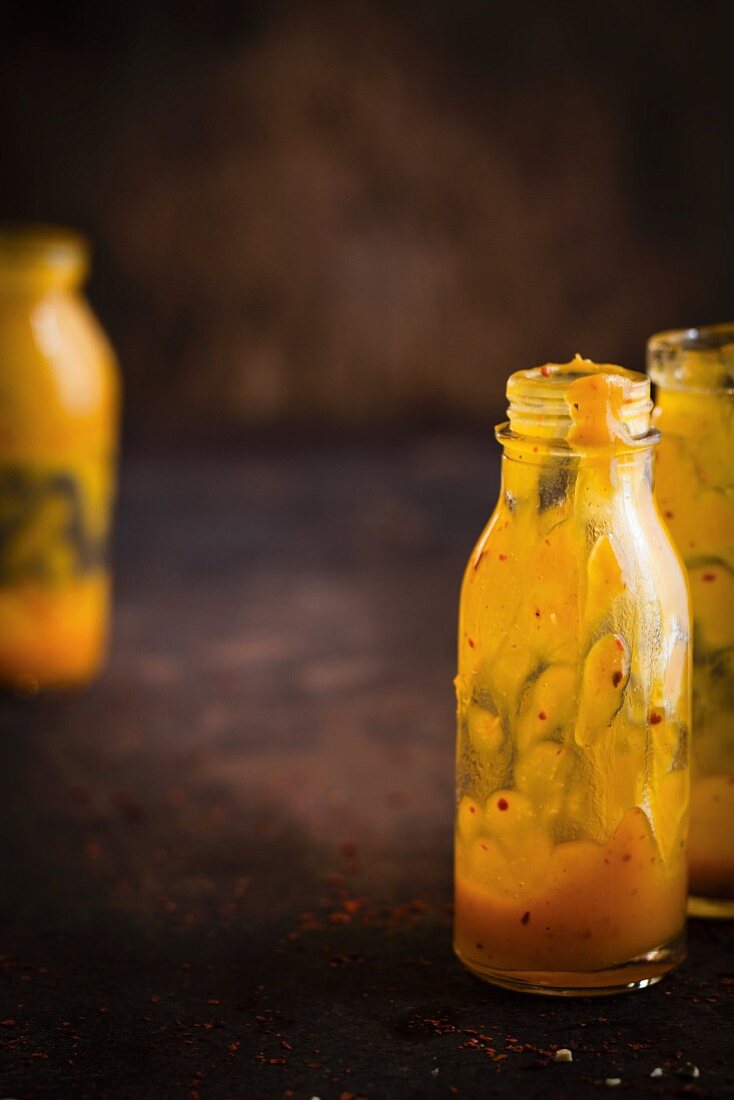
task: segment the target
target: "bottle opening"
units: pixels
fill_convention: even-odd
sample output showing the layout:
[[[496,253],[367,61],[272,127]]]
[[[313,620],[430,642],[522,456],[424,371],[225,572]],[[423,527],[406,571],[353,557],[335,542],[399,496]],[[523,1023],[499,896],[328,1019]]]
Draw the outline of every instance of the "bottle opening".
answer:
[[[30,290],[71,287],[79,284],[86,275],[89,259],[89,244],[84,236],[72,230],[61,227],[38,225],[0,226],[0,287],[6,290]]]
[[[540,440],[548,445],[555,444],[566,450],[589,450],[602,448],[629,449],[657,442],[657,433],[649,427],[652,404],[649,379],[644,375],[613,364],[596,364],[578,356],[568,364],[550,364],[512,374],[507,383],[508,421],[496,430],[501,443],[509,438],[526,438]]]
[[[647,370],[652,380],[663,389],[672,389],[702,394],[734,394],[734,322],[694,328],[671,330],[656,334],[649,339],[647,347]]]

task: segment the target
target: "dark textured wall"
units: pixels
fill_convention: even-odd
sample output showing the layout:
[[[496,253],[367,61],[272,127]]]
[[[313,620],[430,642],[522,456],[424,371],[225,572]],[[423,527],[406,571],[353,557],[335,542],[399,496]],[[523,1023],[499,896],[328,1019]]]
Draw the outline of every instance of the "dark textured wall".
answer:
[[[727,2],[665,4],[658,0],[562,4],[465,0],[394,3],[199,3],[156,0],[101,5],[87,1],[51,17],[33,4],[11,4],[0,44],[3,170],[0,174],[0,216],[68,221],[90,231],[98,247],[91,294],[121,353],[133,423],[487,421],[501,410],[504,378],[511,370],[575,353],[640,366],[645,335],[659,327],[732,318],[734,150],[730,55],[734,10]]]

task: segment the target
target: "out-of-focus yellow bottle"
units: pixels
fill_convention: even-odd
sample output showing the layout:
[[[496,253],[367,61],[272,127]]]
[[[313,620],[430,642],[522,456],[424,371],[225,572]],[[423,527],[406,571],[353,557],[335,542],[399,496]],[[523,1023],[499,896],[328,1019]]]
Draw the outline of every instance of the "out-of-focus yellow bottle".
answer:
[[[31,693],[44,687],[64,687],[85,683],[97,672],[105,656],[109,624],[110,583],[107,548],[114,491],[118,426],[119,382],[115,356],[81,290],[90,264],[86,239],[68,230],[48,227],[23,227],[0,230],[0,686]]]
[[[656,334],[648,342],[648,370],[657,387],[655,421],[663,436],[658,455],[656,490],[658,501],[688,568],[693,602],[693,756],[689,853],[691,895],[690,910],[696,916],[734,916],[734,323]]]
[[[508,381],[509,421],[497,430],[504,451],[499,502],[468,563],[462,588],[459,625],[455,927],[455,949],[466,966],[485,979],[514,989],[558,994],[614,992],[651,984],[683,959],[687,884],[688,733],[690,720],[689,597],[683,567],[656,509],[652,489],[653,449],[660,435],[650,428],[650,385],[643,375],[577,358],[571,363],[518,372]]]

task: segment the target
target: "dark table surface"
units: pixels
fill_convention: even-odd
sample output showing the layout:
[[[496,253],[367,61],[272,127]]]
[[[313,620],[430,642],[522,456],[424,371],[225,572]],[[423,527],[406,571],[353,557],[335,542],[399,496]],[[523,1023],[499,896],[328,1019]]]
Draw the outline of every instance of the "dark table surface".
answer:
[[[623,1090],[646,1096],[734,1096],[731,1050],[734,983],[730,925],[693,923],[686,966],[654,989],[614,999],[561,1001],[518,996],[485,986],[463,971],[450,952],[454,631],[462,565],[495,500],[497,456],[490,434],[481,439],[429,435],[397,441],[259,443],[236,447],[159,449],[125,463],[118,525],[115,639],[109,668],[97,684],[80,696],[0,705],[0,871],[0,1090],[2,1097],[369,1098],[590,1095],[618,1076]],[[550,1051],[572,1048],[573,1064],[553,1064]],[[688,1061],[701,1068],[696,1080],[675,1072]]]

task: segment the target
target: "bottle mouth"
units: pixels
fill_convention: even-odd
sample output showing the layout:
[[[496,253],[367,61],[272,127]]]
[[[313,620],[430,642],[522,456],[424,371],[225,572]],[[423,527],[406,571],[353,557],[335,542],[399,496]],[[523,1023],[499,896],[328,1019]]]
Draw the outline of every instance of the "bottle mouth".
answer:
[[[569,364],[550,364],[512,374],[507,382],[508,421],[497,429],[500,442],[510,438],[528,438],[559,445],[564,450],[584,450],[602,447],[635,448],[656,442],[659,434],[650,428],[652,405],[649,379],[643,374],[612,364],[596,364],[577,355]]]
[[[14,225],[0,227],[0,286],[4,289],[34,290],[77,285],[84,279],[88,268],[90,247],[88,240],[80,233],[64,227],[44,225]]]
[[[661,388],[700,394],[734,394],[734,322],[660,332],[649,338],[647,346],[647,371],[654,383]]]

